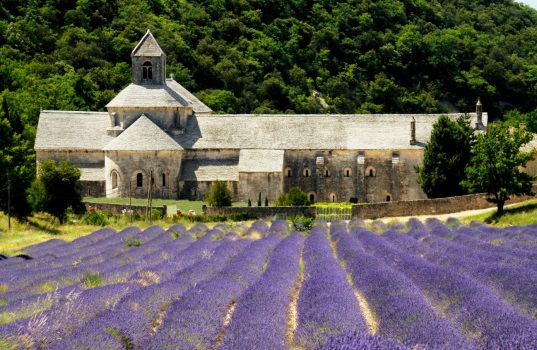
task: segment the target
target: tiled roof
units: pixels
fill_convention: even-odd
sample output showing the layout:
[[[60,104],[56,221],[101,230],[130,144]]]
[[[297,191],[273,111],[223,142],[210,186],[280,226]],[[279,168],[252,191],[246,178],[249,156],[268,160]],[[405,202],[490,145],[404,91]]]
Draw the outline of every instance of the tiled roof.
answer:
[[[176,81],[172,79],[166,79],[166,83],[168,86],[170,88],[185,99],[193,108],[193,111],[198,114],[203,114],[212,113],[212,110],[202,102],[195,96]]]
[[[178,83],[171,79],[167,79],[165,85],[146,85],[130,84],[120,92],[113,100],[108,103],[106,107],[145,107],[149,108],[160,107],[179,107],[192,106],[195,113],[211,113],[210,107],[208,107]]]
[[[245,150],[240,150],[238,172],[283,172],[284,150],[262,150],[247,149]]]
[[[166,56],[164,52],[160,47],[155,39],[149,29],[148,29],[146,33],[137,45],[133,50],[131,56],[149,56],[151,57]]]
[[[142,115],[128,128],[117,137],[106,145],[104,148],[105,151],[116,151],[120,150],[139,151],[170,150],[181,150],[182,148],[166,133],[144,115]]]
[[[375,149],[392,149],[396,150],[411,149],[423,149],[430,136],[433,124],[441,114],[395,114],[393,115],[215,115],[197,116],[189,118],[185,133],[174,137],[183,148],[198,149],[254,149],[277,150],[342,149],[360,150]],[[416,145],[410,145],[410,123],[414,117],[416,121]],[[486,128],[487,120],[487,114],[483,112],[483,122]],[[476,123],[476,114],[472,113],[472,127]],[[455,119],[462,114],[447,114],[450,118]]]
[[[194,160],[183,160],[182,165],[180,180],[185,181],[213,181],[217,180],[224,181],[238,181],[239,179],[237,160],[221,159],[196,159]]]
[[[83,181],[105,181],[105,173],[104,166],[100,164],[76,164],[81,171],[81,175],[80,180]]]
[[[77,150],[102,150],[105,145],[114,138],[107,135],[106,129],[111,126],[111,122],[108,113],[104,112],[87,112],[65,111],[41,111],[39,118],[35,143],[34,148],[37,150],[64,149]]]

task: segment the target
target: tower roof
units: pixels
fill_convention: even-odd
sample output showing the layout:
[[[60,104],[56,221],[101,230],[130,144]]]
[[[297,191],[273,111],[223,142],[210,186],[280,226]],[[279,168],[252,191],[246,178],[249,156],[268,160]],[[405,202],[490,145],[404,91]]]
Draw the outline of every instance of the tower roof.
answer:
[[[147,31],[138,44],[132,51],[131,56],[144,56],[155,57],[166,56],[166,55],[159,45],[156,40],[153,36],[149,29]]]

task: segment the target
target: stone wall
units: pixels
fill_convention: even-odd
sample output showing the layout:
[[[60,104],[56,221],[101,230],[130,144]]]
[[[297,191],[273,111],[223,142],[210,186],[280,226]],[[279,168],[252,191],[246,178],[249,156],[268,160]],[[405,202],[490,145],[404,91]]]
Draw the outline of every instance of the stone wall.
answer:
[[[486,201],[486,195],[481,194],[434,199],[394,202],[374,203],[352,206],[352,214],[353,218],[372,219],[387,217],[411,216],[430,215],[436,215],[453,213],[470,210],[493,208],[497,205],[493,203]],[[506,205],[518,203],[535,197],[521,196],[523,197],[514,197],[505,203]]]
[[[279,196],[282,192],[282,178],[281,173],[251,173],[241,172],[239,175],[239,193],[238,200],[246,202],[250,199],[252,203],[257,202],[260,192],[261,194],[261,198],[263,204],[266,196],[271,203],[276,202]]]
[[[175,199],[178,195],[178,182],[181,164],[182,151],[107,151],[105,161],[105,175],[107,178],[107,185],[106,192],[108,198],[119,197],[127,197],[130,195],[136,198],[147,198],[149,187],[149,178],[152,170],[153,173],[153,184],[152,189],[154,198],[168,198]],[[117,172],[117,183],[114,189],[112,180],[113,172]],[[142,181],[141,186],[138,186],[137,179],[138,172],[142,174]],[[163,183],[163,173],[165,177],[165,181]]]
[[[421,165],[424,150],[418,149],[416,150],[366,150],[362,151],[356,150],[289,150],[285,152],[283,179],[283,191],[288,192],[291,187],[298,186],[307,193],[309,199],[313,195],[314,201],[330,202],[334,201],[365,202],[371,203],[426,198],[417,182],[417,175],[414,169],[415,165]]]
[[[90,207],[97,210],[118,215],[122,214],[123,209],[129,210],[132,208],[133,213],[136,213],[140,215],[146,215],[146,206],[136,205],[129,206],[129,205],[118,204],[106,203],[102,203],[84,202],[85,207],[89,212]],[[167,211],[167,207],[165,206],[153,206],[152,209],[156,209],[161,211],[165,216]]]
[[[303,216],[306,217],[315,217],[317,208],[309,206],[301,207],[303,206],[279,207],[259,207],[255,206],[249,207],[223,207],[219,208],[213,207],[204,207],[203,212],[204,215],[226,215],[242,213],[248,213],[249,216],[254,219],[261,219],[270,220],[276,215],[284,215],[286,219]]]
[[[80,181],[81,188],[81,192],[82,196],[99,197],[105,197],[106,195],[105,186],[105,182],[103,181]]]

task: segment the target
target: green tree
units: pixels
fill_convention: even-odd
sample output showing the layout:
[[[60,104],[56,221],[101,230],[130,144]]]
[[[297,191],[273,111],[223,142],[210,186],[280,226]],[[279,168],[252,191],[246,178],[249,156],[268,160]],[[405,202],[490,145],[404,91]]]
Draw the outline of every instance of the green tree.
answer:
[[[453,121],[443,114],[433,125],[433,128],[429,142],[425,146],[423,165],[415,168],[418,174],[418,182],[426,195],[430,198],[440,198],[467,194],[467,190],[460,185],[460,182],[466,178],[465,169],[470,159],[472,142],[474,141],[473,130],[467,115],[460,116],[456,121]]]
[[[504,124],[489,124],[489,133],[478,135],[476,143],[472,150],[472,156],[466,171],[467,179],[461,184],[468,189],[470,193],[479,193],[483,192],[490,196],[488,200],[496,204],[498,214],[503,214],[505,201],[509,199],[511,195],[531,195],[533,177],[520,171],[520,167],[525,167],[528,161],[532,159],[535,151],[525,152],[520,148],[533,139],[533,134],[524,128],[512,129]]]
[[[44,211],[49,213],[58,219],[61,225],[63,223],[68,209],[72,208],[75,212],[80,213],[84,212],[84,207],[82,203],[82,198],[79,192],[79,186],[78,181],[81,175],[80,170],[66,159],[62,159],[57,166],[54,160],[45,160],[40,163],[38,170],[38,176],[29,191],[29,201],[35,211]]]
[[[31,208],[27,201],[26,196],[19,194],[24,194],[31,184],[35,176],[35,154],[32,148],[33,142],[24,137],[24,127],[18,117],[9,113],[5,98],[3,100],[3,107],[0,111],[0,210],[8,213],[8,201],[10,214],[22,219],[31,213]]]
[[[231,192],[227,186],[223,181],[216,180],[212,185],[209,191],[204,198],[204,201],[210,205],[208,206],[216,207],[231,206],[232,202],[232,196]]]
[[[278,206],[307,206],[312,204],[308,199],[306,193],[301,190],[298,186],[296,186],[291,188],[287,194],[281,193],[275,205]]]

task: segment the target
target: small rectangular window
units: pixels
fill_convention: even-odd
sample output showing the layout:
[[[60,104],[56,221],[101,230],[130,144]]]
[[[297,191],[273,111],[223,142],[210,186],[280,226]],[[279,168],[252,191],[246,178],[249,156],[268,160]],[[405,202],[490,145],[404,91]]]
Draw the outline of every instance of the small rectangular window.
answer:
[[[365,153],[363,152],[359,152],[358,154],[357,163],[360,164],[365,164]]]

